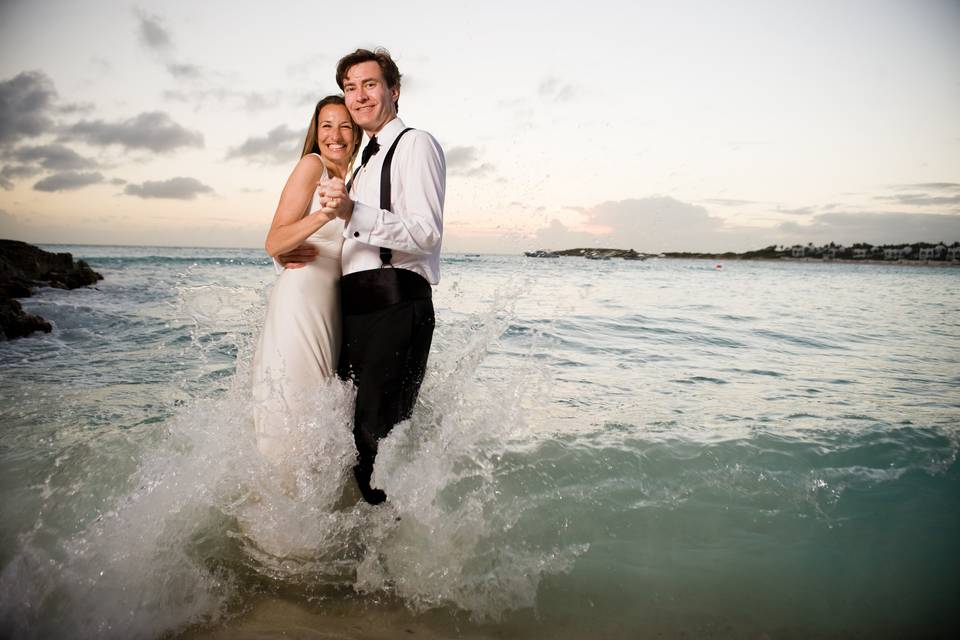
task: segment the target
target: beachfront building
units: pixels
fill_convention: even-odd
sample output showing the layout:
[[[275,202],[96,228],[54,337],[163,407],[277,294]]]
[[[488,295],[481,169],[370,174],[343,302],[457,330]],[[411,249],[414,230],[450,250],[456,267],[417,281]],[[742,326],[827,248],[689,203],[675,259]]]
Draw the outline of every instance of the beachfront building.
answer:
[[[805,247],[801,245],[794,245],[791,249],[791,253],[792,257],[804,257],[805,251]]]
[[[909,255],[911,248],[909,247],[888,247],[883,250],[884,252],[883,257],[888,260],[893,259],[895,260],[907,257]]]
[[[920,247],[918,249],[918,260],[943,260],[948,252],[948,247],[942,242],[934,246]]]
[[[955,244],[948,248],[946,254],[947,260],[952,261],[956,261],[960,260],[960,245]]]
[[[824,245],[820,250],[820,254],[823,259],[836,259],[838,255],[843,251],[842,245],[836,245],[832,243],[829,245]]]
[[[869,253],[869,249],[860,247],[862,248],[853,248],[853,259],[866,259]]]

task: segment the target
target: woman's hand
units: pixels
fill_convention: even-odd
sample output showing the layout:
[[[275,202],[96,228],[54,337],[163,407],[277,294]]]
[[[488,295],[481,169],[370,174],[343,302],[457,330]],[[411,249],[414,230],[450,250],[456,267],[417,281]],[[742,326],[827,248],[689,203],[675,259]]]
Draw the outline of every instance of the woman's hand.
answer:
[[[339,217],[347,221],[352,213],[353,203],[348,194],[343,180],[336,178],[320,180],[318,188],[320,192],[320,204],[324,213],[332,217]]]

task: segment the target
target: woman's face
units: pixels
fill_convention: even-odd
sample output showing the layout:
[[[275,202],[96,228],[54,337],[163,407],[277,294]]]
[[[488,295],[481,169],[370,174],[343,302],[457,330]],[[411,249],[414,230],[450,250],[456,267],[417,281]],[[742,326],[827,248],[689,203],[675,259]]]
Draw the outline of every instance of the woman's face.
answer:
[[[317,141],[321,156],[335,163],[344,164],[351,158],[356,142],[353,123],[345,106],[337,104],[329,104],[322,107],[318,116],[317,133]]]

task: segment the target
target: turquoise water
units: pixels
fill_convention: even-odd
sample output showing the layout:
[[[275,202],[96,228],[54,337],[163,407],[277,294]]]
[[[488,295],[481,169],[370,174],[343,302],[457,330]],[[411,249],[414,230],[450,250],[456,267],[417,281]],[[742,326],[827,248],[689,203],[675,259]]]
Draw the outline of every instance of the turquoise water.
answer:
[[[15,637],[156,637],[231,618],[256,596],[270,594],[321,609],[334,601],[399,602],[417,612],[444,612],[466,630],[502,637],[935,637],[956,631],[960,598],[960,270],[869,265],[748,263],[664,260],[641,262],[446,256],[435,298],[438,322],[428,374],[415,415],[384,443],[377,475],[392,501],[386,510],[328,502],[348,463],[341,445],[351,398],[337,385],[319,390],[317,422],[305,426],[304,481],[299,497],[271,501],[271,475],[253,448],[247,372],[272,270],[258,250],[65,247],[106,276],[95,290],[41,290],[23,305],[54,323],[54,333],[0,344],[0,487],[0,630]],[[284,534],[299,551],[281,559],[251,541],[264,532]]]

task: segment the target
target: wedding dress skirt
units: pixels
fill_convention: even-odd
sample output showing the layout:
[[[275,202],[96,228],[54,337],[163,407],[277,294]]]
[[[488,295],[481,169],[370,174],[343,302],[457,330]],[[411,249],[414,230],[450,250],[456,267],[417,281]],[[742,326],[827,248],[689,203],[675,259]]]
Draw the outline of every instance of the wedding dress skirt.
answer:
[[[253,385],[254,417],[257,445],[262,454],[273,463],[281,466],[294,451],[297,426],[301,420],[318,417],[310,415],[311,409],[316,410],[318,395],[330,388],[331,379],[335,376],[341,340],[341,320],[339,290],[343,221],[337,218],[322,227],[306,240],[318,249],[318,256],[304,267],[283,270],[270,292],[263,329],[253,363]],[[319,210],[318,196],[315,192],[310,211]]]

